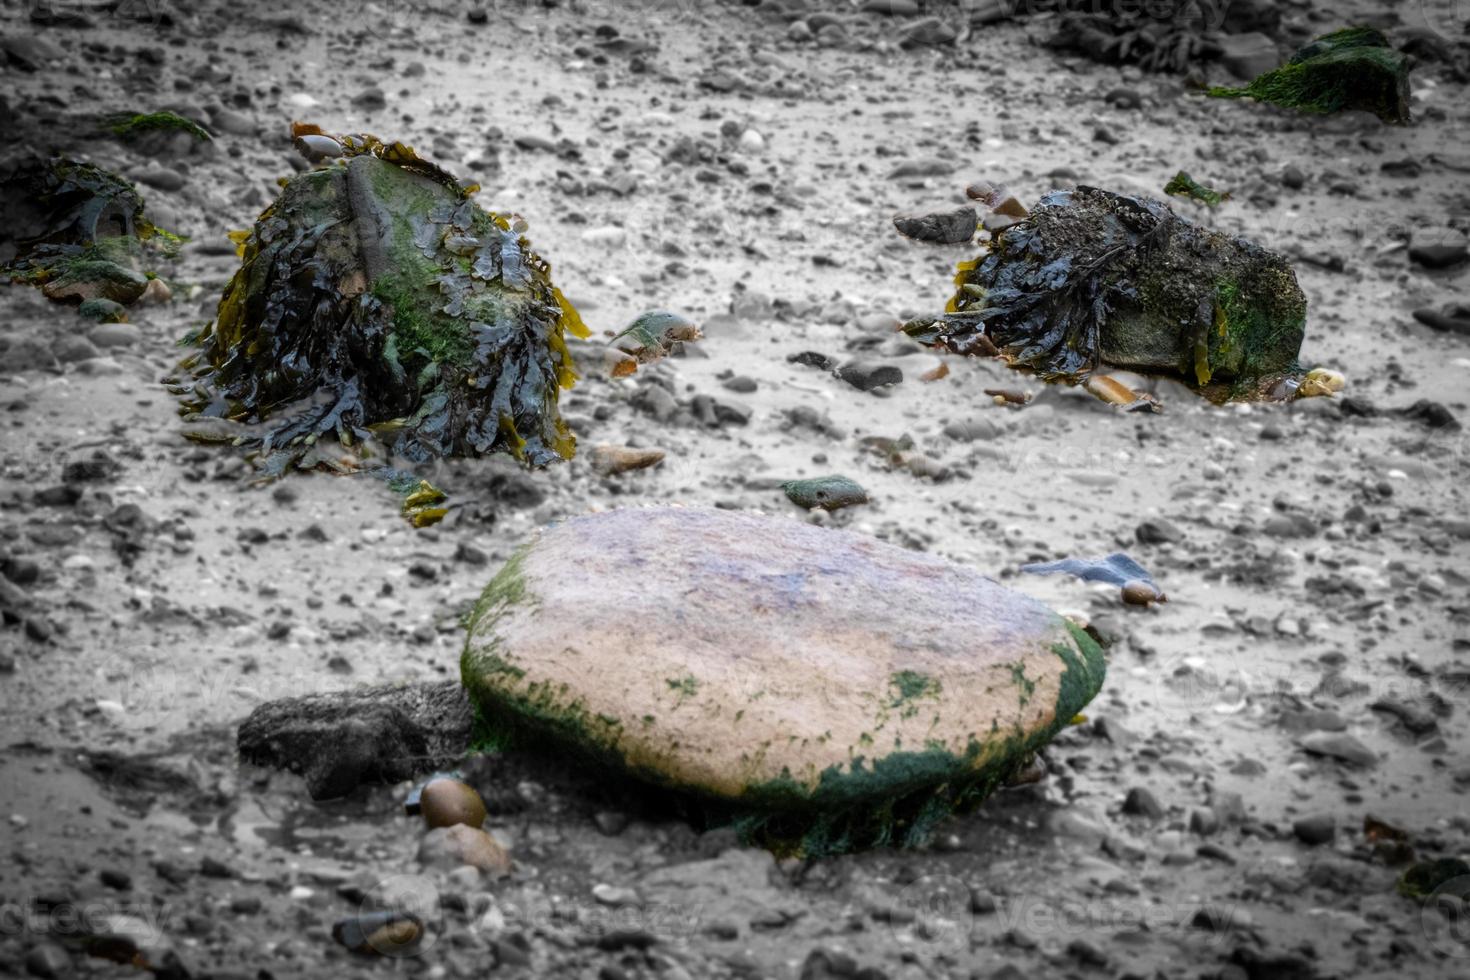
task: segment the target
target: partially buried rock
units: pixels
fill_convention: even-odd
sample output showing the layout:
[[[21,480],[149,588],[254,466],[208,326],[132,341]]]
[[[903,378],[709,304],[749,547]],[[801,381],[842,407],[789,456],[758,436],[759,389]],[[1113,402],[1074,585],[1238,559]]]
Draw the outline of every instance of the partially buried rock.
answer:
[[[1103,653],[1086,633],[1041,604],[964,567],[858,535],[787,520],[705,509],[619,510],[575,519],[545,530],[512,558],[485,590],[472,616],[461,666],[463,681],[497,735],[543,745],[703,801],[713,814],[735,817],[759,843],[810,854],[888,842],[919,843],[944,814],[983,799],[1076,716],[1102,685]]]
[[[180,365],[189,376],[176,386],[188,412],[249,422],[273,421],[262,435],[250,434],[273,475],[299,462],[319,437],[331,436],[346,447],[373,441],[415,464],[436,457],[508,453],[535,466],[571,456],[576,442],[557,411],[559,390],[577,379],[564,337],[588,335],[577,313],[551,281],[549,265],[531,249],[519,218],[485,212],[453,177],[401,144],[351,136],[338,138],[343,156],[292,178],[243,241],[243,264],[223,293],[216,320],[197,337],[198,352]],[[298,125],[296,136],[319,134]]]

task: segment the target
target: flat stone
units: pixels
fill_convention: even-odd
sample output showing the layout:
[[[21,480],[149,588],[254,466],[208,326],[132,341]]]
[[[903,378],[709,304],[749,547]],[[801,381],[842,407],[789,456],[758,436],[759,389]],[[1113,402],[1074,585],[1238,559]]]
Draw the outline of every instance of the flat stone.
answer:
[[[1344,732],[1328,732],[1323,731],[1310,734],[1304,737],[1301,742],[1302,747],[1311,754],[1331,757],[1361,767],[1371,767],[1377,764],[1377,757],[1368,747],[1355,737]]]
[[[1429,269],[1445,269],[1459,265],[1470,259],[1470,249],[1462,236],[1456,236],[1452,239],[1447,236],[1445,240],[1412,244],[1408,251],[1410,261]]]
[[[973,207],[962,207],[948,212],[937,212],[914,216],[898,216],[894,218],[895,228],[906,237],[917,240],[937,244],[959,244],[968,242],[973,238],[978,226],[978,215]]]
[[[837,375],[845,381],[863,391],[869,391],[888,385],[900,384],[903,380],[903,374],[901,369],[894,365],[864,360],[854,360],[846,363],[837,369]]]
[[[141,339],[141,332],[136,325],[128,323],[107,323],[94,328],[88,335],[88,339],[99,348],[130,347],[136,345]]]
[[[844,531],[822,529],[797,521],[715,510],[662,508],[613,511],[566,521],[543,531],[512,558],[486,589],[473,614],[462,662],[462,678],[485,716],[608,766],[696,793],[763,809],[857,806],[947,784],[992,787],[1072,719],[1099,689],[1105,668],[1101,653],[1086,635],[1043,605],[960,565]]]

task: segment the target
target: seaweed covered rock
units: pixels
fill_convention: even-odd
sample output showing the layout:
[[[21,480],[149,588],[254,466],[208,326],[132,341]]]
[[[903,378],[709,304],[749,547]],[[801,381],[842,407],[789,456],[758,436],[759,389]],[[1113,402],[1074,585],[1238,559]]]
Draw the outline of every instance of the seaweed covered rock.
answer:
[[[913,320],[903,328],[918,340],[962,354],[995,354],[1050,381],[1080,382],[1099,367],[1108,366],[1178,377],[1213,400],[1266,396],[1294,377],[1305,325],[1306,300],[1284,258],[1242,238],[1231,238],[1187,221],[1161,202],[1083,186],[1046,195],[1027,218],[1001,232],[986,255],[960,264],[956,292],[942,317]]]
[[[1219,58],[1225,51],[1224,36],[1254,32],[1273,34],[1281,27],[1280,7],[1265,0],[1215,0],[1209,3],[1198,3],[1193,0],[1156,0],[1147,4],[1103,5],[1093,0],[1058,0],[1056,30],[1047,42],[1050,47],[1078,52],[1104,64],[1135,64],[1148,71],[1185,73],[1203,61]]]
[[[148,278],[140,269],[144,241],[172,238],[154,227],[145,217],[143,200],[135,188],[125,180],[97,166],[63,157],[20,156],[0,164],[0,273],[38,285],[51,299],[79,303],[98,298],[124,304],[135,302],[147,287]]]
[[[1319,37],[1296,52],[1285,65],[1263,74],[1241,88],[1215,87],[1208,91],[1209,96],[1225,98],[1247,98],[1313,113],[1328,114],[1350,109],[1371,112],[1387,123],[1407,123],[1410,119],[1407,57],[1393,48],[1380,30],[1356,26]]]
[[[880,844],[919,842],[943,814],[978,801],[1017,770],[1094,696],[1104,679],[1104,656],[1088,635],[1037,602],[964,567],[865,537],[787,520],[713,509],[628,509],[579,518],[545,530],[510,560],[485,590],[470,620],[461,676],[494,740],[526,738],[694,799],[713,813],[738,820],[759,843],[811,853]]]
[[[344,137],[336,160],[293,177],[241,244],[243,263],[223,293],[215,321],[197,337],[198,352],[181,365],[192,377],[176,387],[188,413],[266,425],[259,441],[272,473],[301,458],[319,437],[331,435],[348,447],[371,441],[415,463],[437,457],[507,452],[536,466],[571,456],[576,442],[557,412],[558,393],[577,379],[564,335],[587,336],[577,312],[552,283],[549,265],[529,248],[520,219],[485,212],[455,179],[401,143],[385,144],[371,137]]]

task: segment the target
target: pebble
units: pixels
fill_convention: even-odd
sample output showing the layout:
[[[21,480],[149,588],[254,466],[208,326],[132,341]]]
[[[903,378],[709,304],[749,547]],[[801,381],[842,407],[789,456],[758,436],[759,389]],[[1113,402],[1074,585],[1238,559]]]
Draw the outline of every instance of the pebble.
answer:
[[[1177,543],[1184,540],[1185,534],[1176,526],[1165,519],[1150,519],[1140,523],[1135,530],[1135,536],[1140,544],[1154,544]]]
[[[864,360],[852,360],[837,368],[838,377],[862,391],[871,391],[886,386],[900,384],[903,380],[903,374],[901,369],[894,365]]]
[[[70,956],[62,947],[50,942],[42,942],[27,953],[24,961],[24,965],[27,973],[42,980],[60,980],[73,976],[74,967]]]
[[[749,376],[737,375],[723,381],[722,386],[727,390],[742,394],[754,393],[759,387],[757,381]]]
[[[1131,815],[1142,816],[1155,821],[1162,819],[1166,812],[1150,789],[1143,787],[1134,787],[1128,793],[1123,806],[1123,813]]]
[[[612,908],[629,908],[641,906],[642,900],[636,891],[630,888],[614,886],[606,883],[600,883],[592,887],[591,891],[594,899],[600,904]]]
[[[1437,270],[1447,269],[1461,264],[1470,259],[1470,246],[1467,242],[1465,236],[1454,232],[1441,232],[1434,235],[1434,240],[1421,242],[1417,240],[1409,247],[1408,254],[1411,261],[1428,269]]]
[[[1344,732],[1315,732],[1304,737],[1301,742],[1301,747],[1311,754],[1331,757],[1353,765],[1366,768],[1375,766],[1378,758],[1368,747],[1355,737]]]
[[[478,793],[467,784],[457,780],[440,778],[429,782],[420,791],[419,806],[427,826],[431,828],[443,828],[462,825],[477,829],[481,827],[487,815],[485,804]]]
[[[136,346],[143,338],[139,326],[129,323],[107,323],[98,326],[88,333],[88,339],[97,347],[101,349]]]
[[[791,502],[804,509],[821,508],[830,512],[853,506],[867,503],[869,498],[866,490],[856,482],[844,476],[828,476],[818,478],[785,482],[780,486]]]
[[[238,136],[252,136],[256,134],[258,127],[255,121],[248,116],[228,108],[222,107],[210,112],[211,130],[226,134]]]
[[[1336,818],[1329,814],[1304,816],[1293,822],[1293,831],[1298,839],[1311,846],[1315,846],[1332,843],[1336,835]]]

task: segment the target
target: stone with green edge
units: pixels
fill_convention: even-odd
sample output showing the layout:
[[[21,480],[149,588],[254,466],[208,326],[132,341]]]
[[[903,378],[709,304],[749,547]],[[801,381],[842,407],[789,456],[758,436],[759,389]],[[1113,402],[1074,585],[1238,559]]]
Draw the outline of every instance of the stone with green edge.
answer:
[[[946,813],[972,805],[1000,785],[1081,711],[1103,683],[1104,655],[1087,634],[1038,602],[963,566],[845,531],[823,529],[793,520],[707,509],[626,509],[577,518],[543,530],[510,559],[485,590],[472,615],[462,659],[462,678],[479,711],[485,737],[546,746],[702,802],[772,848],[812,854],[887,843],[918,843]]]

